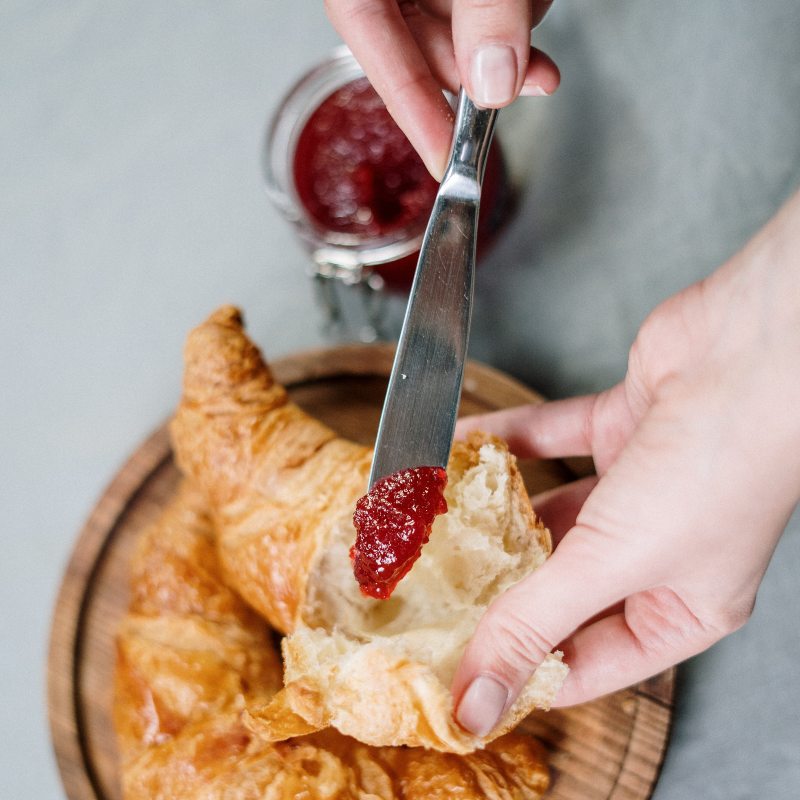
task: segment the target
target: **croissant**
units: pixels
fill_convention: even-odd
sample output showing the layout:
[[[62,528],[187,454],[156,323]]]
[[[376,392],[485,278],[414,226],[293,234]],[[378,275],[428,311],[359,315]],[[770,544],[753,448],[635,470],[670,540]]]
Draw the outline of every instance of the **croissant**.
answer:
[[[272,646],[269,628],[221,579],[210,520],[202,494],[186,483],[155,525],[148,528],[140,538],[131,563],[131,597],[128,611],[119,627],[116,644],[114,721],[123,765],[133,761],[145,748],[164,742],[198,719],[227,710],[241,711],[248,704],[267,701],[281,685],[281,666]]]
[[[220,561],[227,581],[279,631],[286,634],[295,627],[309,577],[309,566],[326,535],[331,520],[348,514],[365,486],[371,462],[368,449],[337,437],[333,431],[289,402],[285,389],[275,383],[256,346],[244,335],[240,313],[232,307],[223,307],[190,334],[184,353],[185,365],[182,399],[170,429],[177,459],[184,473],[192,477],[205,493],[217,524]]]
[[[284,689],[267,703],[248,704],[247,725],[268,740],[278,741],[331,726],[367,744],[421,746],[452,753],[470,753],[514,726],[535,707],[548,708],[567,673],[559,652],[546,657],[498,729],[482,739],[469,734],[454,722],[450,684],[459,656],[483,613],[493,599],[542,563],[551,550],[550,535],[533,513],[516,461],[500,439],[479,434],[453,446],[445,496],[450,511],[435,521],[428,545],[390,599],[378,602],[361,594],[353,577],[348,552],[355,535],[351,519],[357,499],[365,490],[372,452],[342,438],[290,402],[245,332],[238,310],[224,306],[190,334],[186,346],[183,396],[171,428],[178,463],[206,494],[218,533],[218,550],[226,581],[283,633]]]
[[[126,800],[325,800],[416,800],[457,797],[496,800],[539,800],[549,783],[543,747],[531,738],[510,734],[492,743],[485,751],[461,758],[431,751],[398,748],[370,748],[332,730],[273,744],[253,734],[241,720],[244,703],[265,701],[279,685],[280,669],[267,625],[225,585],[215,550],[213,528],[200,492],[186,483],[161,518],[143,533],[132,561],[130,606],[118,632],[115,682],[114,720],[121,754],[123,795]]]

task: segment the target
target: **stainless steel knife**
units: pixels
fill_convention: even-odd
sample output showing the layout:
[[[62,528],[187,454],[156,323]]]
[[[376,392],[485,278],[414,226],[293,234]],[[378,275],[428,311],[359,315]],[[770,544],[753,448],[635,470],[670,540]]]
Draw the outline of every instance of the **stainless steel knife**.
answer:
[[[369,483],[370,489],[377,480],[402,469],[423,466],[446,466],[450,453],[459,402],[468,341],[473,296],[476,240],[482,181],[497,111],[475,107],[462,88],[459,95],[451,154],[424,237],[380,420]]]

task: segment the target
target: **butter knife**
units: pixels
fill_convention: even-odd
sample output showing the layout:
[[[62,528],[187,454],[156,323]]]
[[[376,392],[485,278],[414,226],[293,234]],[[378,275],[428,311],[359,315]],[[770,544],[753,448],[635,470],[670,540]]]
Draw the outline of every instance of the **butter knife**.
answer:
[[[457,415],[469,334],[474,285],[476,239],[482,181],[497,111],[477,108],[461,88],[458,100],[454,136],[448,163],[423,240],[379,424],[369,483],[370,488],[381,478],[403,469],[424,466],[447,467]]]

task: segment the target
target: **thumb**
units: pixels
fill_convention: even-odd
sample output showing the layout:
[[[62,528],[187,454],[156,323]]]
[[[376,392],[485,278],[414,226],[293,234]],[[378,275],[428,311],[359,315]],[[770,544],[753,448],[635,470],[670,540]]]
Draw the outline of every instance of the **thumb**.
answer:
[[[482,738],[493,730],[512,705],[535,670],[558,643],[565,639],[587,620],[637,590],[629,578],[637,572],[609,562],[609,549],[602,534],[576,525],[564,538],[556,551],[541,567],[496,599],[486,611],[466,648],[455,674],[452,689],[456,704],[456,719],[463,728]]]
[[[519,92],[526,74],[530,53],[531,5],[529,0],[508,0],[501,2],[488,3],[483,0],[454,0],[452,10],[452,29],[455,57],[463,83],[473,101],[484,108],[499,108],[512,102]]]

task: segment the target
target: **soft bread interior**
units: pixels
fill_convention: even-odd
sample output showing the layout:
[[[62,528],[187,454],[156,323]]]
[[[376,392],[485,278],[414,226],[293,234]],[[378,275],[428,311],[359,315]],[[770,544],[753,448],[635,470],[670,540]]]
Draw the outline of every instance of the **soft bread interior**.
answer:
[[[264,707],[248,709],[246,717],[250,729],[273,741],[331,726],[368,744],[420,746],[456,753],[467,753],[480,748],[521,721],[534,708],[549,708],[568,671],[557,651],[545,657],[497,728],[484,737],[474,737],[455,723],[450,685],[461,654],[487,607],[501,593],[542,564],[551,550],[550,535],[534,514],[515,460],[503,442],[483,434],[472,434],[467,441],[455,444],[448,467],[447,514],[437,518],[420,558],[387,601],[362,596],[351,570],[349,551],[356,535],[350,517],[336,519],[321,542],[312,565],[298,625],[282,642],[285,687]]]
[[[351,519],[342,519],[334,527],[329,541],[311,572],[304,624],[333,634],[337,646],[327,648],[331,658],[341,659],[347,650],[359,648],[368,642],[387,647],[397,656],[405,656],[429,665],[438,679],[448,687],[463,649],[485,610],[494,598],[543,563],[549,552],[549,536],[542,528],[532,529],[532,515],[526,498],[523,504],[509,466],[510,456],[504,448],[488,440],[466,457],[452,461],[445,495],[449,511],[435,520],[429,541],[415,565],[388,600],[376,600],[362,595],[353,576],[348,552],[354,537]]]

